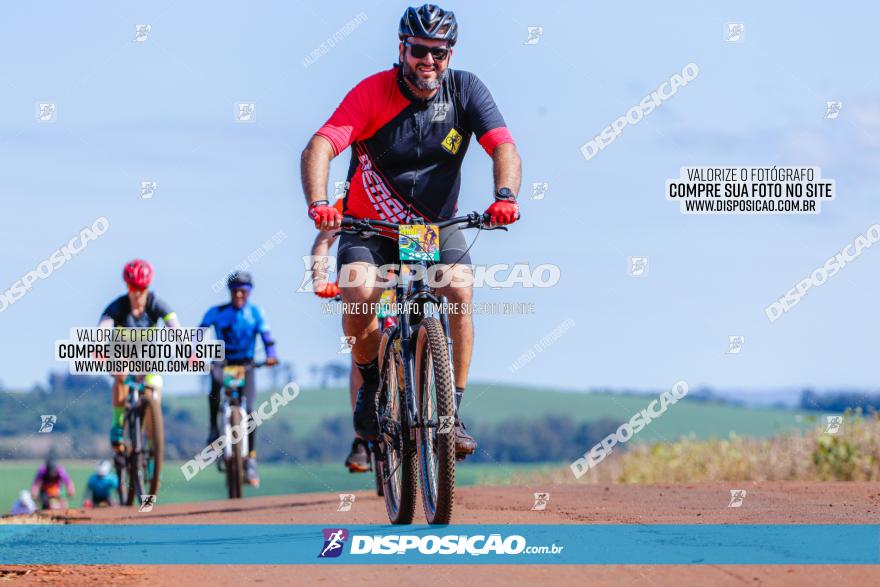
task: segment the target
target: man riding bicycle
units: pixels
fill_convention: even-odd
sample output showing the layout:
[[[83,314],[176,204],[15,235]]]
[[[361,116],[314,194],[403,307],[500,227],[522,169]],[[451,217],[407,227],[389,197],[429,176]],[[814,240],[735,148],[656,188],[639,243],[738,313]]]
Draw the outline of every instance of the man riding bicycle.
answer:
[[[146,260],[136,259],[125,265],[123,272],[123,278],[128,287],[128,293],[117,298],[104,310],[98,324],[99,328],[154,328],[160,319],[166,328],[179,328],[180,324],[174,311],[164,302],[148,289],[154,274],[152,266]],[[123,446],[126,392],[125,373],[114,374],[113,397],[113,421],[110,434],[111,445],[115,451],[121,450]],[[157,374],[147,374],[144,381],[145,388],[157,401],[161,401],[162,376]]]
[[[352,151],[348,177],[350,187],[344,201],[344,215],[401,223],[441,221],[455,216],[460,186],[461,167],[472,133],[493,160],[495,200],[486,211],[493,225],[513,224],[520,217],[515,195],[521,182],[521,163],[513,139],[489,91],[473,73],[448,69],[459,29],[453,13],[429,4],[406,10],[399,24],[399,64],[362,80],[349,92],[327,122],[314,135],[301,155],[302,182],[312,220],[320,231],[339,230],[342,216],[326,199],[329,162],[350,146]],[[376,316],[371,313],[343,313],[343,331],[356,339],[351,352],[364,382],[354,413],[355,428],[364,439],[375,439],[378,432],[376,398],[379,382],[378,356],[379,331]],[[351,275],[366,275],[366,282],[339,288],[346,304],[377,303],[383,288],[375,286],[378,266],[397,262],[397,242],[386,238],[361,239],[344,233],[340,238],[337,263],[341,283],[351,283]],[[450,284],[436,289],[452,303],[471,303],[473,275],[466,240],[458,227],[449,227],[440,231],[440,271],[449,275],[439,281]],[[466,388],[473,342],[473,325],[468,313],[450,314],[457,408]],[[463,457],[476,451],[476,443],[458,418],[455,429],[456,453]]]
[[[253,362],[257,334],[261,336],[266,356],[266,364],[272,366],[278,363],[276,353],[275,342],[262,312],[256,305],[248,301],[253,285],[252,277],[249,272],[237,271],[228,276],[227,285],[230,291],[230,302],[210,308],[200,323],[201,328],[213,327],[217,337],[225,342],[225,360],[227,365],[247,365]],[[211,389],[209,396],[209,418],[210,430],[207,444],[210,444],[219,437],[218,416],[221,399],[220,395],[223,379],[223,364],[215,363],[212,368]],[[245,481],[255,487],[259,487],[259,478],[257,470],[254,428],[248,435],[249,452],[245,464]],[[247,370],[244,392],[248,409],[253,410],[256,406],[255,400],[256,392],[253,370]]]

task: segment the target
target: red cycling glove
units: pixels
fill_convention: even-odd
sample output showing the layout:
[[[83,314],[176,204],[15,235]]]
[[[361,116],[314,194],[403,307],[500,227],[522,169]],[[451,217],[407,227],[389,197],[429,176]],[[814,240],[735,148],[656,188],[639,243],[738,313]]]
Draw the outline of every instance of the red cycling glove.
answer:
[[[339,288],[336,282],[328,282],[318,289],[313,292],[318,296],[322,298],[335,298],[340,292]]]
[[[490,216],[490,222],[495,225],[504,225],[511,224],[519,219],[519,209],[518,205],[515,201],[507,200],[496,200],[484,212]]]
[[[309,208],[309,216],[315,221],[315,228],[322,229],[322,225],[330,224],[334,224],[340,221],[342,217],[339,211],[336,207],[330,205],[327,200],[321,200],[311,204]]]

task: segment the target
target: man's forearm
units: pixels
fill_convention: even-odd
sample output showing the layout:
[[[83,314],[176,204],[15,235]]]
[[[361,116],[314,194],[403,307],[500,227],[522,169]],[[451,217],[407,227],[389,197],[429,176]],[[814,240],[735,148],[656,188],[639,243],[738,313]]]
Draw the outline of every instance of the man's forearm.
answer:
[[[521,160],[517,152],[515,145],[511,143],[504,143],[495,148],[492,155],[493,163],[493,171],[495,190],[506,187],[512,190],[515,195],[519,193],[521,181]]]
[[[302,187],[308,204],[321,200],[326,199],[329,168],[330,162],[335,155],[331,143],[319,135],[314,135],[301,155],[301,173]]]

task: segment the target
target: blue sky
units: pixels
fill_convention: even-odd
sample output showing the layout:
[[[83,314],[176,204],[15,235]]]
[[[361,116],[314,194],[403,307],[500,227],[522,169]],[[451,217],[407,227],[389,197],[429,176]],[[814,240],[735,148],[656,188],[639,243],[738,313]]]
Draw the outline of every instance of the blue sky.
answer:
[[[523,157],[522,220],[508,233],[485,233],[471,252],[482,263],[557,263],[563,274],[558,286],[548,289],[479,290],[479,302],[535,302],[535,316],[479,316],[472,379],[571,388],[668,388],[678,379],[725,388],[875,386],[879,250],[870,250],[772,325],[763,309],[876,221],[880,144],[880,81],[875,72],[877,7],[861,3],[858,18],[842,6],[748,2],[642,6],[572,3],[462,2],[445,6],[456,11],[462,28],[451,66],[476,72],[494,94]],[[337,319],[323,316],[315,296],[295,292],[314,229],[306,218],[298,172],[299,151],[352,85],[396,60],[396,26],[406,2],[162,3],[132,6],[109,2],[7,6],[0,28],[0,194],[5,213],[0,218],[0,291],[6,289],[99,215],[111,220],[108,232],[0,315],[0,378],[7,387],[28,387],[62,365],[53,362],[53,342],[75,326],[93,325],[108,302],[121,293],[120,267],[131,257],[147,257],[156,269],[155,291],[175,308],[185,324],[196,324],[208,306],[225,301],[210,285],[279,229],[289,236],[252,268],[257,284],[253,298],[271,318],[282,355],[306,374],[310,364],[335,358],[341,330]],[[838,197],[817,216],[684,216],[664,196],[664,182],[685,165],[816,165],[837,182]],[[690,61],[699,65],[701,75],[589,162],[578,148]],[[464,166],[461,210],[484,209],[492,195],[490,160],[473,147]],[[507,365],[569,317],[576,326],[513,375]],[[308,68],[301,60],[362,11],[367,20]],[[232,120],[235,102],[256,102],[256,123],[243,125]],[[648,256],[650,273],[642,279],[626,274],[629,256]],[[37,124],[36,102],[57,103],[57,123]],[[745,23],[744,41],[728,44],[722,35],[727,22]],[[159,187],[151,200],[137,197],[141,180],[155,180]],[[839,119],[824,120],[825,100],[843,101]],[[532,181],[551,185],[543,201],[528,199]],[[740,355],[726,355],[729,335],[746,336]],[[540,43],[525,46],[528,25],[544,27]],[[133,43],[136,23],[153,27],[145,43]],[[344,179],[347,153],[332,166],[331,181]],[[173,380],[171,391],[195,388],[195,381]]]

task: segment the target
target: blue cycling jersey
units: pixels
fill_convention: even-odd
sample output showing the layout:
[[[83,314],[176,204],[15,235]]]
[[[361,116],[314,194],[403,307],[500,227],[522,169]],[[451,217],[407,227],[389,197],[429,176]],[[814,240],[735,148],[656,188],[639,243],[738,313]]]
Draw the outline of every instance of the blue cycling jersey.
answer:
[[[93,499],[96,503],[109,500],[111,494],[118,486],[118,480],[115,472],[102,477],[96,473],[89,478],[87,486],[92,493]]]
[[[227,360],[236,361],[252,360],[254,356],[257,333],[261,336],[265,349],[267,357],[275,358],[274,340],[272,339],[269,326],[258,307],[248,301],[242,308],[237,309],[230,303],[213,307],[208,310],[201,323],[200,327],[213,327],[217,337],[225,342],[225,356]]]

